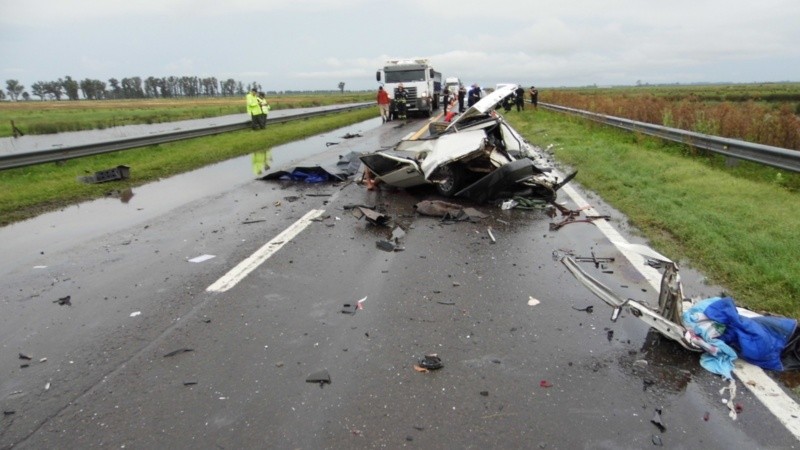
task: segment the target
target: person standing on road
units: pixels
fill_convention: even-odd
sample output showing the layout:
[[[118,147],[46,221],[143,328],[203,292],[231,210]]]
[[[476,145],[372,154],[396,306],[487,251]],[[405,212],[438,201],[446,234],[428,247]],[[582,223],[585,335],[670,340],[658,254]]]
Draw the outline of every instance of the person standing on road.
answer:
[[[260,105],[257,94],[257,89],[253,88],[246,96],[246,102],[247,112],[251,117],[252,125],[252,129],[256,130],[260,127],[259,122],[258,116],[262,114],[261,106]]]
[[[389,119],[389,110],[390,100],[387,92],[380,85],[377,95],[376,99],[382,119],[383,123],[386,123]]]
[[[480,100],[481,96],[481,92],[480,88],[477,84],[473,84],[471,89],[469,90],[468,97],[468,102],[467,100],[468,107],[471,107]]]
[[[258,117],[259,121],[259,128],[263,130],[266,126],[266,123],[269,111],[271,110],[271,107],[267,101],[266,97],[264,92],[258,92],[258,100],[261,113]]]
[[[451,95],[448,87],[444,86],[442,93],[443,113],[446,118],[447,112],[447,110],[451,99]]]
[[[407,105],[408,95],[404,88],[402,83],[398,85],[395,91],[394,99],[396,103],[397,109],[398,118],[405,120],[407,117]]]
[[[524,88],[520,85],[519,84],[517,88],[515,91],[515,103],[517,112],[525,110],[524,109],[524,96],[525,92]]]
[[[535,88],[535,86],[531,86],[529,92],[531,98],[531,102],[536,110],[537,108],[538,110],[538,89]]]
[[[460,83],[457,95],[458,97],[459,112],[462,113],[464,112],[464,102],[467,92],[466,88],[461,84]]]

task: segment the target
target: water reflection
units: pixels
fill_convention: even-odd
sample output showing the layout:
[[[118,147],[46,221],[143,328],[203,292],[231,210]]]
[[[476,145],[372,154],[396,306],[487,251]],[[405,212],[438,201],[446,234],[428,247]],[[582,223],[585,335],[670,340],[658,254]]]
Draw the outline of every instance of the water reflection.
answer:
[[[254,175],[261,175],[271,168],[272,160],[272,148],[271,148],[255,152],[251,155],[252,167],[252,171]]]

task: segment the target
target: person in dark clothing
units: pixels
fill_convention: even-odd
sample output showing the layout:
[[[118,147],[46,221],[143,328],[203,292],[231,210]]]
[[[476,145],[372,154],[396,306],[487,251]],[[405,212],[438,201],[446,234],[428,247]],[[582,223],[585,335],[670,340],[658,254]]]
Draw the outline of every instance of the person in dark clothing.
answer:
[[[529,93],[531,98],[531,102],[536,110],[537,108],[538,110],[538,89],[537,89],[533,86],[530,87]]]
[[[515,91],[515,102],[517,112],[525,110],[524,109],[524,97],[525,91],[520,84]]]
[[[459,112],[463,113],[464,111],[464,102],[467,92],[466,88],[462,85],[459,85],[458,94],[458,98]]]
[[[451,95],[448,87],[444,87],[442,93],[443,114],[446,116],[447,112],[447,109],[451,100]]]
[[[481,92],[480,88],[477,84],[473,84],[468,94],[467,103],[469,108],[471,107],[480,100],[481,96]]]
[[[403,84],[399,84],[395,91],[394,95],[394,99],[396,103],[397,111],[397,115],[398,119],[406,120],[407,116],[407,105],[408,93],[404,88]]]

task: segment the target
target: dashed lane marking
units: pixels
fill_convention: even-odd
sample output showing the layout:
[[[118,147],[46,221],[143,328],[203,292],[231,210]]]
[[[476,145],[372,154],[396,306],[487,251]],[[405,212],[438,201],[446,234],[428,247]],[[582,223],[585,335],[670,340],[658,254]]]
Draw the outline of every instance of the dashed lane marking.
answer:
[[[236,266],[206,289],[209,292],[225,292],[233,287],[264,262],[279,250],[287,243],[301,232],[310,224],[312,220],[322,215],[325,210],[311,210],[282,232],[264,245],[251,255]]]

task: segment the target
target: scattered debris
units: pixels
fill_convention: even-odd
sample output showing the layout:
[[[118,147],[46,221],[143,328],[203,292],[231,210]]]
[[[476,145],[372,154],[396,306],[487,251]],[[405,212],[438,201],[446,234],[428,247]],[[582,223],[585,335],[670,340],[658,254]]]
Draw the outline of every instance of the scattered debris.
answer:
[[[120,165],[111,169],[103,170],[96,172],[93,175],[80,177],[77,179],[82,182],[92,184],[110,181],[127,179],[130,175],[130,166]]]
[[[652,443],[656,446],[663,446],[663,443],[661,437],[657,435],[652,435],[652,439],[651,437]]]
[[[357,304],[357,309],[361,310],[362,308],[363,310],[363,304],[366,300],[368,298],[366,295],[365,297],[357,301],[356,306]]]
[[[26,360],[32,360],[32,357],[28,355],[23,353],[19,353],[19,359]]]
[[[313,373],[307,377],[306,382],[313,383],[319,383],[320,387],[324,387],[324,384],[331,384],[331,379],[328,371],[324,369]]]
[[[443,305],[452,306],[456,304],[455,302],[451,301],[437,301],[437,303]]]
[[[199,383],[196,381],[186,381],[182,383],[184,384],[182,385],[187,386],[191,386],[196,385]]]
[[[367,222],[373,225],[378,226],[387,226],[390,220],[390,217],[384,214],[378,212],[371,208],[360,206],[356,206],[351,209],[353,216],[360,220],[363,217],[365,217]]]
[[[194,350],[195,349],[187,348],[182,348],[175,350],[168,353],[164,355],[165,358],[174,356],[183,353],[189,352],[193,352]]]
[[[546,380],[541,380],[540,383],[540,387],[544,388],[548,388],[553,387],[553,384]]]
[[[491,227],[488,227],[487,230],[487,232],[493,244],[496,243],[496,240],[493,234],[492,235],[492,231]]]
[[[594,223],[594,221],[599,219],[610,220],[610,216],[606,215],[602,215],[598,216],[586,216],[585,219],[577,219],[573,216],[569,216],[564,220],[560,222],[556,223],[550,223],[550,231],[556,231],[565,226],[574,223]]]
[[[437,354],[427,354],[419,361],[418,366],[424,369],[429,370],[437,370],[443,368],[444,366],[440,358]]]
[[[187,261],[194,263],[199,263],[215,258],[215,255],[205,254],[200,256],[198,256],[190,259]]]
[[[343,139],[350,139],[358,137],[362,137],[362,135],[358,133],[349,133],[349,132],[342,136]]]
[[[356,314],[357,306],[352,304],[347,303],[343,305],[341,312],[345,314],[349,314],[352,315]]]
[[[130,317],[136,317],[140,315],[141,315],[141,311],[135,311],[137,312],[132,312],[130,315]]]
[[[471,207],[466,208],[457,204],[436,200],[427,200],[417,203],[414,207],[417,213],[427,216],[438,217],[445,221],[467,221],[474,222],[489,216]]]
[[[504,201],[501,204],[501,209],[504,210],[508,210],[512,209],[518,205],[519,203],[515,200],[512,199]]]
[[[53,301],[53,303],[57,303],[58,305],[65,306],[72,306],[71,299],[71,297],[72,296],[68,295],[66,296]]]
[[[616,261],[614,257],[598,257],[591,251],[591,257],[585,257],[577,256],[572,258],[578,262],[590,262],[594,264],[596,268],[600,268],[600,263],[608,263]]]
[[[480,394],[482,396],[489,396],[489,392],[487,391],[480,391],[479,395]]]
[[[376,241],[376,246],[380,249],[388,252],[392,252],[396,250],[397,249],[397,245],[393,242],[385,240],[378,240],[380,241]]]
[[[662,409],[658,408],[657,407],[654,411],[653,419],[652,417],[651,422],[652,423],[658,428],[661,433],[663,433],[666,431],[666,427],[664,425],[662,421]]]
[[[576,310],[577,311],[581,311],[586,312],[590,314],[593,313],[593,305],[590,305],[584,308],[577,308],[573,306],[572,309]]]
[[[46,391],[50,389],[51,385],[50,381],[49,383],[48,381],[45,386],[44,387],[44,388]]]
[[[530,298],[529,296],[528,305],[531,306],[535,306],[540,304],[541,302],[531,296]]]
[[[7,416],[15,414],[17,412],[14,410],[4,410],[3,412],[4,416]]]
[[[266,219],[256,219],[252,220],[247,220],[242,222],[241,224],[245,225],[248,224],[258,223],[262,222],[266,222]]]

